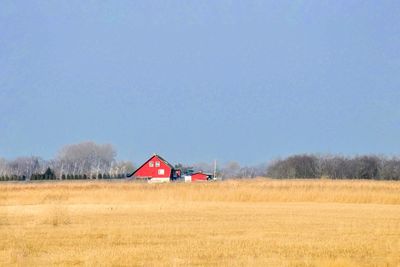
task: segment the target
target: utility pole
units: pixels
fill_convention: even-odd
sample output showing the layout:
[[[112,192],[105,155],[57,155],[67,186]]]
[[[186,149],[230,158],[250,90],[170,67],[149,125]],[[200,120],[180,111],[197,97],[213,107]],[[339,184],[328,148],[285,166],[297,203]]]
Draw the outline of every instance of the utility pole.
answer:
[[[213,175],[215,181],[216,179],[216,174],[217,162],[218,161],[214,160],[214,174]]]

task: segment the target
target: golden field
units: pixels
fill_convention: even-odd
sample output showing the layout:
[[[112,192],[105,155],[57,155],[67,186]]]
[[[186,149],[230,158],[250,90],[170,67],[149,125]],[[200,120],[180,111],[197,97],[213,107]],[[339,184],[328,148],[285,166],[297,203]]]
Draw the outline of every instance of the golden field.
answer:
[[[293,180],[254,179],[256,180],[195,183],[148,184],[131,182],[105,182],[95,181],[32,183],[0,183],[0,266],[6,266],[162,266],[184,266],[188,265],[209,266],[400,266],[400,182],[365,181]]]

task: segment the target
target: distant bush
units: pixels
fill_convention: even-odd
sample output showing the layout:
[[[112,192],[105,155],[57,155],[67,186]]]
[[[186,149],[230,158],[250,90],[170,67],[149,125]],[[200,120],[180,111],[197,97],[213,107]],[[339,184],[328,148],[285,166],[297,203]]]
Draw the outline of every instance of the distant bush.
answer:
[[[43,175],[44,179],[47,180],[52,180],[56,179],[56,177],[53,170],[49,168],[48,167]]]
[[[10,175],[12,176],[7,175],[4,175],[0,176],[0,181],[25,181],[26,179],[26,177],[22,175],[18,176],[19,175]]]
[[[99,173],[98,175],[94,174],[62,174],[61,177],[62,180],[76,180],[99,179],[123,179],[127,177],[127,175],[123,173],[112,174],[108,173]],[[47,170],[45,174],[34,174],[31,176],[31,180],[52,180],[56,179],[56,177],[52,171],[51,168],[49,172]],[[12,179],[14,178],[0,177],[0,181],[7,179]]]

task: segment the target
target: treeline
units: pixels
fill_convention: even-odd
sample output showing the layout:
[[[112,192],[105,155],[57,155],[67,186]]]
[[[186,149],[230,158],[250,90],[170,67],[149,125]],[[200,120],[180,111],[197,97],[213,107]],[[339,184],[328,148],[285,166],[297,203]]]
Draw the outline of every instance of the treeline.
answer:
[[[343,179],[364,179],[387,180],[400,180],[400,157],[387,157],[372,155],[357,156],[353,157],[322,155],[296,155],[283,159],[274,161],[267,167],[266,176],[273,178],[320,178]]]
[[[134,169],[133,163],[126,161],[116,161],[116,151],[112,145],[107,144],[103,145],[92,142],[85,142],[78,144],[68,145],[62,148],[54,159],[46,161],[39,157],[34,156],[26,157],[21,157],[11,160],[0,159],[0,181],[42,180],[70,180],[93,179],[114,179],[125,178],[127,174],[131,173]]]
[[[75,175],[69,174],[65,175],[64,173],[61,177],[61,180],[75,180],[96,179],[122,179],[127,178],[127,173],[115,174],[104,173],[104,174],[95,175],[91,176],[84,174],[85,175],[77,174]],[[19,176],[15,175],[7,176],[0,176],[0,181],[24,181],[31,180],[29,181],[42,180],[59,180],[59,179],[56,175],[38,174],[33,174],[29,179],[25,176]]]

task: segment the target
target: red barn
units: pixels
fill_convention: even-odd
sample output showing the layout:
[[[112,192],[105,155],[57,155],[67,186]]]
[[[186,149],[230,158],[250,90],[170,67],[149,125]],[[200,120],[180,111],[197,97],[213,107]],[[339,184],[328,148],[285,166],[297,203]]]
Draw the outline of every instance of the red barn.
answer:
[[[160,156],[155,154],[129,176],[127,177],[134,177],[137,179],[148,179],[152,181],[168,182],[172,179],[173,180],[180,177],[180,170],[176,170],[173,166]]]
[[[192,183],[194,181],[206,181],[210,179],[211,179],[212,175],[201,172],[196,172],[191,175],[191,179]]]

